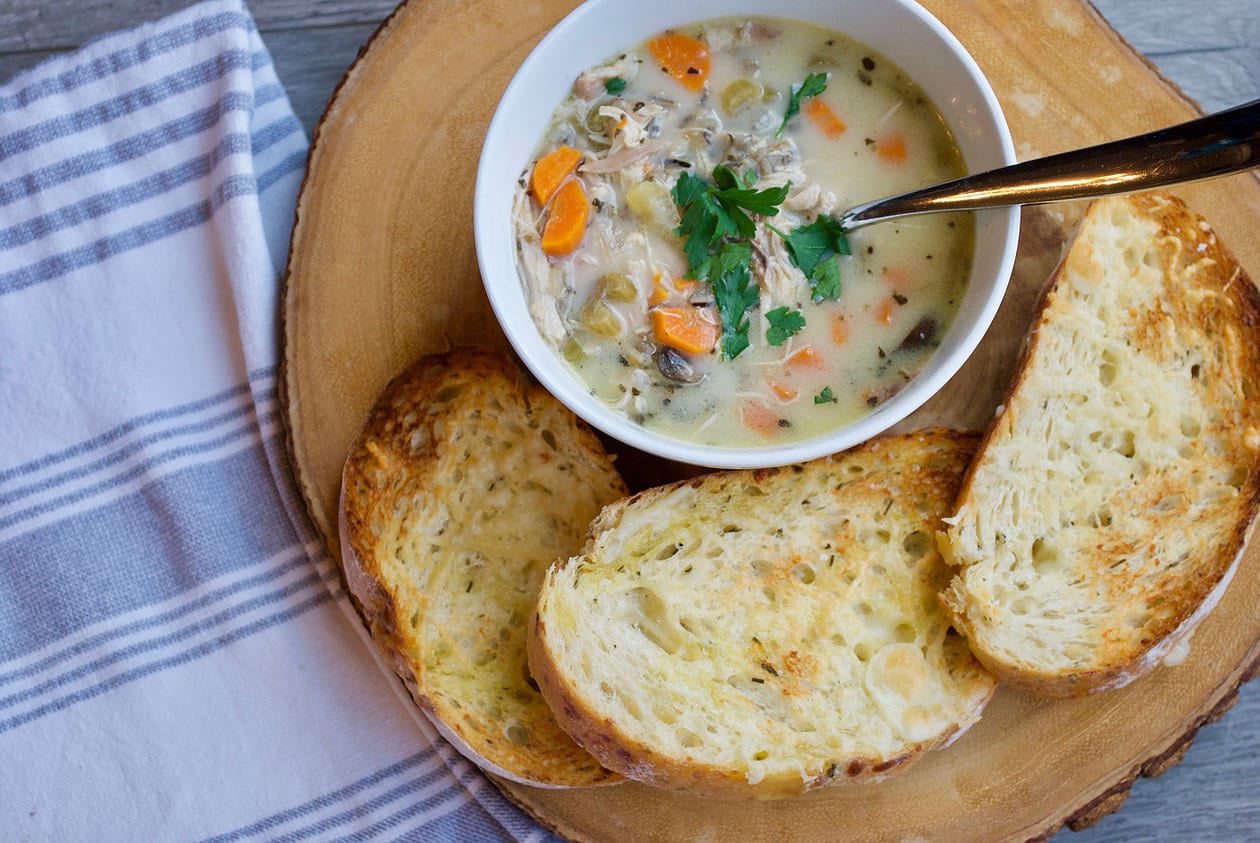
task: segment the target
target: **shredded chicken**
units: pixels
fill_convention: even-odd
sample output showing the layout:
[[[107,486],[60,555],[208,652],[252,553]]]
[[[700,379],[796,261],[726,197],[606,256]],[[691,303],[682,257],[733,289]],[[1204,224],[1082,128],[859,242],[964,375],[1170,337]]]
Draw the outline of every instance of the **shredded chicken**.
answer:
[[[567,336],[559,311],[559,291],[554,288],[551,267],[542,249],[537,222],[530,211],[530,202],[524,187],[518,186],[513,202],[513,220],[518,237],[518,248],[521,272],[526,285],[530,312],[545,337],[558,346]]]
[[[663,141],[647,139],[635,145],[625,147],[600,159],[589,160],[579,168],[582,173],[603,174],[614,173],[640,163],[668,146]]]
[[[693,147],[705,147],[712,142],[715,136],[723,131],[723,124],[716,111],[710,108],[698,108],[695,112],[682,121],[680,127],[684,136]]]
[[[598,203],[597,207],[606,208],[610,213],[617,214],[620,209],[617,193],[608,181],[598,178],[584,179],[587,190],[587,194],[593,204]]]
[[[759,21],[751,20],[740,26],[737,32],[737,36],[741,42],[752,42],[765,41],[774,38],[776,34],[762,23]]]
[[[631,55],[627,55],[607,65],[587,69],[580,74],[574,85],[574,92],[582,100],[592,100],[604,93],[606,81],[615,78],[621,78],[629,82],[636,76],[641,60]]]
[[[815,184],[801,186],[790,194],[783,203],[782,208],[804,218],[814,218],[831,213],[835,208],[837,200],[835,194],[830,191],[823,191],[819,185]]]
[[[755,268],[760,268],[760,285],[762,289],[762,312],[781,306],[796,306],[801,285],[808,284],[803,274],[791,262],[782,239],[763,226],[759,226],[752,247]]]

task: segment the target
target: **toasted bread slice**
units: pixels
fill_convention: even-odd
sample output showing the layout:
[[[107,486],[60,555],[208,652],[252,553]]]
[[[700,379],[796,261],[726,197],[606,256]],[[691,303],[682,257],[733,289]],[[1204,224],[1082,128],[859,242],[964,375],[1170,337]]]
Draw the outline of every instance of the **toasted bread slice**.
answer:
[[[1171,195],[1151,194],[1101,199],[1090,206],[1063,260],[1051,278],[1010,394],[967,477],[941,548],[959,571],[943,597],[979,659],[1005,681],[1035,694],[1069,697],[1123,685],[1159,665],[1218,601],[1233,573],[1260,498],[1260,401],[1260,300],[1251,281],[1207,224]]]
[[[594,434],[541,388],[527,383],[509,359],[490,353],[457,351],[424,359],[393,381],[376,403],[350,453],[343,474],[341,518],[342,554],[347,581],[377,644],[418,705],[461,752],[487,770],[523,783],[559,787],[610,783],[621,778],[603,769],[560,728],[526,671],[525,629],[546,566],[580,548],[587,526],[604,505],[625,495],[625,487]]]
[[[997,682],[975,662],[936,598],[950,573],[930,539],[952,501],[977,438],[937,429],[876,441],[838,456],[778,469],[720,472],[644,492],[603,510],[581,555],[556,562],[545,576],[528,643],[531,671],[566,729],[604,765],[644,783],[718,796],[785,798],[821,786],[890,775],[930,748],[946,745],[978,719]]]

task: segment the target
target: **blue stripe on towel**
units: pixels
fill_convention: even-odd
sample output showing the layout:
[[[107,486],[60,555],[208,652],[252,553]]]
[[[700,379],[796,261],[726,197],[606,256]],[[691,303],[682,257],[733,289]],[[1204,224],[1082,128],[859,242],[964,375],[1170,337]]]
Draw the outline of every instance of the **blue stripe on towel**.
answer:
[[[235,619],[254,610],[275,604],[287,605],[292,602],[291,598],[309,591],[312,586],[324,587],[325,581],[317,571],[311,570],[308,574],[267,593],[256,595],[169,633],[132,643],[120,649],[106,652],[95,659],[66,671],[0,697],[0,710],[8,709],[27,701],[36,699],[58,689],[99,672],[107,676],[118,674],[117,665],[139,655],[156,651],[177,650],[174,646],[187,639],[216,628],[227,626]]]
[[[51,280],[70,272],[94,265],[107,259],[165,238],[201,224],[211,219],[216,211],[232,199],[255,195],[269,187],[281,178],[303,168],[306,157],[305,152],[296,152],[257,178],[243,174],[226,177],[216,188],[211,198],[194,204],[161,218],[147,222],[124,231],[44,259],[38,262],[0,276],[0,296]]]
[[[271,60],[266,52],[238,49],[226,51],[191,67],[185,68],[157,81],[69,114],[58,116],[0,137],[0,161],[31,150],[49,142],[94,128],[150,107],[161,101],[215,81],[237,70],[258,70]]]
[[[379,833],[395,827],[408,818],[465,794],[465,787],[452,775],[452,771],[443,765],[404,782],[377,796],[357,803],[351,808],[320,820],[307,826],[281,835],[268,837],[269,843],[288,843],[315,838],[324,841],[339,839],[350,840],[369,839]],[[333,838],[329,833],[356,820],[363,820],[371,813],[389,804],[413,795],[427,787],[444,781],[449,783],[437,790],[418,799],[407,799],[402,810],[361,828],[349,837]]]
[[[0,471],[0,483],[60,463],[110,444],[125,436],[146,426],[202,411],[251,392],[253,383],[273,378],[278,373],[278,366],[268,366],[259,368],[248,373],[249,381],[197,400],[141,415],[120,424],[103,433],[72,446],[46,455],[38,459]]]
[[[437,751],[432,746],[394,763],[339,789],[236,830],[205,839],[202,843],[229,843],[261,834],[296,819],[349,800],[371,790],[380,783],[406,772],[433,758]]]
[[[0,517],[0,531],[4,531],[40,516],[48,515],[78,503],[84,502],[141,478],[163,464],[185,457],[209,453],[238,441],[255,437],[261,424],[269,423],[278,417],[278,412],[272,411],[238,426],[229,432],[211,440],[178,446],[137,460],[123,471],[93,484]]]
[[[252,137],[243,133],[229,133],[222,138],[211,152],[125,185],[111,189],[22,222],[0,231],[0,249],[11,248],[41,239],[55,232],[70,228],[164,194],[180,186],[207,176],[222,162],[231,156],[249,153],[256,155],[281,141],[303,131],[297,117],[289,116],[265,126]]]
[[[105,456],[91,462],[0,494],[0,513],[25,497],[54,489],[71,481],[83,478],[115,465],[141,453],[148,447],[173,438],[208,432],[240,417],[253,414],[255,408],[253,403],[248,403],[196,423],[175,426],[135,440]],[[278,389],[274,387],[252,395],[255,401],[265,401],[273,399],[277,396]],[[143,457],[136,463],[145,463]]]
[[[472,802],[471,797],[462,783],[456,781],[434,793],[428,794],[418,800],[410,801],[400,810],[386,817],[376,821],[348,835],[339,837],[319,837],[327,843],[357,843],[374,839],[383,834],[388,833],[391,840],[395,835],[397,827],[413,817],[426,813],[450,804],[460,805]],[[449,771],[441,771],[449,776]]]
[[[170,599],[192,587],[274,555],[295,543],[296,535],[277,492],[262,444],[258,443],[219,461],[181,469],[109,504],[33,530],[0,544],[0,556],[5,562],[6,587],[0,591],[0,661],[14,658],[52,643],[80,629],[125,612]]]
[[[0,206],[33,196],[47,189],[141,157],[173,143],[192,137],[213,127],[226,115],[235,111],[249,112],[259,106],[285,97],[283,87],[273,83],[252,91],[236,90],[225,92],[214,104],[101,148],[68,158],[54,164],[35,169],[19,177],[0,183]]]
[[[16,716],[0,720],[0,734],[92,698],[139,679],[182,665],[233,644],[240,640],[296,618],[332,600],[342,598],[345,594],[339,589],[335,592],[323,590],[304,601],[271,616],[260,619],[175,656],[164,658],[114,676],[102,684],[76,692]]]
[[[241,12],[222,12],[176,26],[148,37],[108,54],[41,79],[0,98],[0,112],[26,107],[42,98],[75,90],[82,86],[129,69],[161,55],[212,35],[232,29],[242,29],[248,32],[256,31],[255,23],[249,15]]]
[[[96,650],[102,650],[113,640],[139,632],[171,625],[187,615],[242,593],[261,587],[290,573],[296,569],[309,567],[312,563],[304,547],[298,545],[289,553],[281,555],[279,561],[271,569],[210,591],[184,604],[148,618],[124,623],[76,642],[20,668],[0,673],[0,687],[38,675],[71,658]]]
[[[303,149],[291,153],[274,166],[260,174],[257,178],[257,187],[260,194],[266,191],[286,176],[304,169],[307,161],[307,151]]]
[[[544,834],[536,826],[528,825],[515,807],[504,805],[504,811],[512,811],[522,818],[516,824],[520,828],[514,833],[505,829],[505,825],[487,811],[480,802],[497,796],[497,791],[488,786],[477,793],[476,800],[438,818],[425,818],[417,827],[390,836],[390,839],[404,843],[430,843],[434,841],[468,841],[513,843],[518,840],[533,839],[541,843],[563,843],[562,839],[550,834]]]

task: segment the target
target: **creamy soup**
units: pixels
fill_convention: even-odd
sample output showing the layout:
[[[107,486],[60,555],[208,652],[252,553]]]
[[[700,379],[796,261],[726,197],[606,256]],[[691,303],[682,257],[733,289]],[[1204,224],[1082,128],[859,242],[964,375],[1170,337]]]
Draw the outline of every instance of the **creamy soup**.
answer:
[[[970,269],[975,227],[970,214],[931,215],[863,228],[844,237],[830,215],[861,202],[963,175],[960,152],[939,113],[919,88],[887,59],[839,33],[800,22],[759,18],[713,20],[667,32],[580,74],[519,183],[514,211],[519,267],[533,317],[544,335],[601,401],[645,426],[690,442],[751,447],[814,437],[854,421],[897,393],[924,366],[954,316]]]

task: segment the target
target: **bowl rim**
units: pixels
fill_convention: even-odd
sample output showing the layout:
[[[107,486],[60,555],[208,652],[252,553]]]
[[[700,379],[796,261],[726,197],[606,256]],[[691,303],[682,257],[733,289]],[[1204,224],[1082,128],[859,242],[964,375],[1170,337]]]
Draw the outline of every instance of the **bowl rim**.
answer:
[[[510,219],[498,220],[487,197],[500,186],[489,182],[501,136],[510,131],[508,107],[555,63],[566,66],[564,97],[581,67],[571,68],[572,61],[555,62],[553,55],[589,17],[622,0],[585,0],[545,34],[514,73],[497,104],[485,137],[479,159],[474,194],[474,243],[483,286],[499,324],[521,361],[550,393],[591,426],[641,451],[679,462],[717,468],[759,468],[800,462],[845,450],[881,434],[924,405],[964,366],[991,325],[1011,279],[1018,242],[1020,210],[1017,206],[976,212],[976,241],[983,231],[1002,240],[991,287],[964,332],[956,314],[945,336],[956,344],[947,353],[940,347],[904,388],[879,407],[843,426],[807,439],[754,447],[729,447],[701,444],[641,426],[603,404],[543,338],[529,310],[522,314],[505,285],[514,286],[528,300],[515,265],[515,233],[502,237],[510,228]],[[881,6],[894,7],[918,20],[957,63],[985,109],[981,117],[992,125],[1002,166],[1017,163],[1016,154],[1005,115],[990,83],[966,48],[936,17],[914,0],[877,0]],[[821,5],[810,0],[793,3],[771,0],[715,0],[687,5],[683,20],[659,26],[657,30],[720,17],[744,15],[811,21],[798,15]],[[510,243],[512,273],[496,272],[491,245],[503,239]],[[731,9],[714,15],[695,8],[718,4]],[[904,62],[889,50],[879,50],[900,67]],[[974,262],[968,290],[976,280]],[[855,0],[870,5],[876,0]]]

